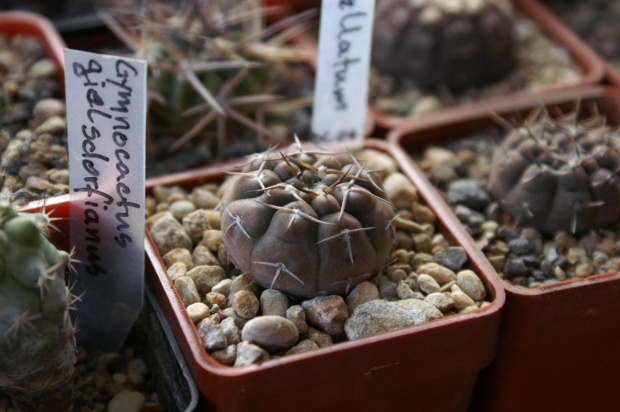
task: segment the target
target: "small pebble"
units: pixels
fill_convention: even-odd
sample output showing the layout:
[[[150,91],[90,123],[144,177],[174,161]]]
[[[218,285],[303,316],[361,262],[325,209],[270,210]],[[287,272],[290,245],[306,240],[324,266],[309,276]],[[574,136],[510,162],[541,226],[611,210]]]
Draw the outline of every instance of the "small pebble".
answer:
[[[182,217],[182,224],[185,231],[194,243],[197,243],[203,239],[203,235],[205,231],[211,228],[208,217],[205,210],[199,209],[189,213]]]
[[[440,291],[440,286],[434,278],[426,274],[418,275],[417,284],[419,289],[426,294],[430,294],[435,293]]]
[[[382,300],[375,300],[359,306],[352,316],[346,322],[345,327],[346,335],[349,340],[354,340],[379,333],[393,330],[408,326],[423,323],[435,319],[443,317],[440,311],[434,306],[427,302],[415,299],[392,302]]]
[[[308,327],[307,331],[308,339],[316,343],[320,347],[325,347],[333,345],[333,340],[330,335],[326,333],[312,327]]]
[[[230,366],[234,365],[236,360],[237,354],[237,344],[232,344],[223,349],[214,351],[210,353],[211,357],[222,364]]]
[[[305,337],[308,332],[308,326],[306,322],[305,311],[301,305],[293,305],[288,308],[286,312],[286,318],[290,320],[297,327],[298,333],[300,337]]]
[[[288,306],[288,298],[281,292],[277,290],[273,289],[268,289],[263,291],[260,297],[260,310],[263,315],[270,315],[277,316],[286,317]]]
[[[197,289],[200,295],[205,295],[211,291],[213,286],[214,286],[224,279],[225,273],[222,267],[210,265],[201,265],[195,267],[187,272],[186,276],[191,278],[194,282]]]
[[[431,304],[444,313],[450,310],[454,307],[455,303],[451,298],[442,293],[432,293],[425,297],[423,300]]]
[[[299,336],[298,331],[293,322],[284,317],[267,315],[254,318],[247,322],[243,328],[241,336],[243,341],[249,341],[269,351],[277,351],[286,350],[292,347],[297,341]]]
[[[223,349],[227,346],[226,335],[225,335],[221,325],[217,324],[213,324],[208,322],[202,322],[198,329],[198,335],[200,338],[203,345],[207,351],[211,351]]]
[[[457,284],[462,291],[475,301],[484,299],[486,296],[486,291],[482,282],[478,276],[473,271],[469,270],[462,270],[457,275]]]
[[[174,248],[161,257],[166,267],[170,270],[171,266],[178,263],[182,263],[186,269],[193,269],[193,263],[191,254],[189,250],[184,248]]]
[[[247,290],[242,290],[234,294],[233,299],[232,306],[236,314],[242,318],[247,319],[251,319],[255,317],[259,311],[260,305],[259,299],[251,292]]]
[[[178,278],[174,281],[174,285],[183,303],[186,307],[194,303],[200,302],[200,296],[192,279],[186,276],[183,276]]]
[[[436,280],[439,285],[442,285],[454,280],[456,280],[456,274],[451,270],[434,262],[430,262],[423,265],[419,267],[416,271],[419,275],[425,274],[430,276]]]
[[[241,334],[239,329],[233,318],[226,318],[221,321],[220,325],[225,336],[227,341],[228,345],[234,344],[238,344],[241,340]]]
[[[309,300],[303,301],[301,306],[304,308],[307,321],[316,326],[336,340],[341,339],[344,335],[344,324],[349,316],[348,309],[342,297],[338,296],[322,296]]]
[[[150,233],[153,240],[162,256],[166,254],[171,250],[175,248],[184,248],[190,250],[192,249],[192,241],[186,233],[180,223],[172,216],[165,215],[155,222],[152,227]]]
[[[169,210],[176,219],[180,221],[186,216],[196,210],[196,206],[190,201],[186,200],[178,200],[170,205]]]
[[[288,355],[298,353],[305,352],[316,349],[320,348],[319,347],[314,341],[308,339],[304,339],[290,349],[285,353]]]
[[[390,300],[394,300],[398,299],[397,284],[391,281],[385,276],[379,276],[379,290],[381,298]]]
[[[212,306],[217,304],[219,308],[224,308],[226,305],[227,298],[224,294],[212,291],[206,294],[205,298],[208,304]]]
[[[455,247],[448,247],[440,252],[433,256],[432,262],[436,263],[453,271],[454,272],[458,272],[468,260],[467,254],[463,248],[459,246]]]
[[[201,302],[198,302],[188,305],[186,309],[191,320],[196,323],[209,316],[209,307]]]
[[[214,266],[219,266],[220,263],[218,259],[206,246],[202,245],[197,245],[194,249],[192,253],[192,258],[194,265],[199,266],[203,265]]]
[[[454,308],[461,309],[466,307],[475,305],[474,300],[466,294],[460,289],[458,285],[453,285],[451,288],[451,292],[449,297],[454,301]]]

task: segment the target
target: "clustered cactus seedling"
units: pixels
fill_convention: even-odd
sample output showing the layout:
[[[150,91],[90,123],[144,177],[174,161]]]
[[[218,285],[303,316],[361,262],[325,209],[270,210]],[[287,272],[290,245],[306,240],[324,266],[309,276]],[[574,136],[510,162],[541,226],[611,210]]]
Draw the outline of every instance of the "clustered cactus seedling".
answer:
[[[395,216],[394,206],[387,201],[378,177],[364,168],[352,154],[335,154],[305,151],[299,146],[298,150],[286,154],[269,151],[257,157],[229,182],[221,204],[221,215],[224,244],[231,260],[241,271],[249,273],[265,288],[274,288],[296,298],[309,298],[317,295],[346,294],[357,284],[372,277],[387,264],[395,239],[393,223]]]
[[[149,1],[139,10],[112,10],[102,14],[105,22],[139,57],[147,59],[149,67],[149,133],[159,138],[173,137],[172,144],[166,146],[167,155],[177,150],[195,137],[212,141],[213,136],[217,137],[217,155],[221,158],[230,136],[251,135],[258,143],[268,140],[273,143],[286,140],[283,136],[265,126],[266,119],[282,119],[285,124],[297,109],[309,106],[312,100],[298,94],[283,102],[285,89],[295,83],[292,64],[308,62],[312,54],[302,48],[286,47],[287,42],[303,30],[300,22],[313,15],[313,10],[289,17],[266,27],[265,17],[278,10],[262,6],[258,0],[211,1],[185,0],[179,8],[156,1]]]
[[[598,115],[583,121],[577,121],[578,110],[566,116],[553,120],[544,109],[534,112],[523,126],[513,129],[495,152],[489,183],[490,192],[519,225],[531,226],[545,234],[553,234],[561,229],[577,235],[593,229],[607,226],[617,222],[620,216],[620,133],[606,126],[604,117]]]
[[[74,329],[68,312],[73,299],[65,283],[64,270],[71,262],[70,254],[55,248],[46,237],[47,231],[51,228],[52,218],[43,213],[17,213],[6,200],[0,200],[0,388],[13,398],[13,402],[23,411],[41,411],[46,410],[63,411],[72,410],[73,373],[75,357]]]
[[[411,80],[421,89],[436,89],[444,87],[458,91],[470,86],[483,85],[500,79],[515,67],[513,30],[514,16],[511,3],[507,0],[385,0],[377,3],[373,43],[373,64],[384,73],[389,74],[401,81]]]

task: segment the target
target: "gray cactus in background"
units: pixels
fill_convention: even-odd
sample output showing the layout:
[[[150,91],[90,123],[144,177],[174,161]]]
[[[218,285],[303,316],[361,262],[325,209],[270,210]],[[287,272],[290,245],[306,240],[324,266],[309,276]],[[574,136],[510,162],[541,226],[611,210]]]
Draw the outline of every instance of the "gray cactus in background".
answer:
[[[468,87],[486,84],[500,79],[513,69],[515,65],[513,28],[514,18],[511,2],[507,0],[384,0],[377,3],[373,40],[373,65],[384,73],[389,74],[402,81],[413,81],[421,89],[435,89],[445,87],[457,91]]]
[[[494,154],[489,184],[490,193],[520,226],[532,226],[543,233],[552,234],[561,229],[575,234],[614,224],[620,217],[620,133],[606,126],[604,118],[597,115],[581,122],[577,120],[577,111],[558,119],[552,119],[543,109],[535,112],[523,126],[512,130]]]

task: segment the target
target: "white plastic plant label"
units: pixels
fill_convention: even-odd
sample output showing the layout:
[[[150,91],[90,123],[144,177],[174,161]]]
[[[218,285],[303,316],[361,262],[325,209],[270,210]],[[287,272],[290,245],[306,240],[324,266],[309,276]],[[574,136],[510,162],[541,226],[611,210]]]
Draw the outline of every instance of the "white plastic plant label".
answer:
[[[314,96],[312,132],[314,142],[321,146],[354,148],[362,146],[364,135],[364,127],[367,108],[369,69],[370,65],[371,45],[375,6],[375,0],[322,0],[319,39],[319,53]]]
[[[65,49],[65,78],[70,180],[70,241],[76,252],[78,274],[70,278],[72,293],[82,297],[76,306],[79,321],[78,342],[85,347],[111,351],[119,350],[143,305],[144,242],[146,82],[147,65],[144,61]]]

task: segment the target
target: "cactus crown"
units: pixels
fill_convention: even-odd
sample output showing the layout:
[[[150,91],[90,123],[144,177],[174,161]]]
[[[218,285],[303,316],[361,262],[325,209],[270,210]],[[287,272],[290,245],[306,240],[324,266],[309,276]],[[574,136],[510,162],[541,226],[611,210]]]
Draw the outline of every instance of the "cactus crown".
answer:
[[[44,213],[17,213],[5,199],[0,202],[0,354],[0,387],[13,397],[15,402],[26,410],[68,410],[72,404],[72,378],[74,359],[74,330],[68,312],[74,300],[65,284],[64,268],[71,267],[72,254],[56,249],[46,237],[53,228],[53,218]]]
[[[273,142],[282,142],[284,138],[263,125],[267,118],[289,119],[293,110],[310,105],[310,101],[297,95],[290,102],[281,102],[281,94],[295,81],[291,64],[310,61],[311,56],[307,50],[284,46],[304,29],[299,22],[312,16],[313,11],[290,17],[270,26],[264,24],[265,17],[277,10],[261,6],[259,0],[238,0],[223,2],[202,2],[198,0],[185,0],[181,7],[172,7],[156,1],[147,2],[149,6],[138,10],[112,10],[103,14],[104,21],[138,56],[147,60],[149,67],[149,112],[157,115],[149,117],[150,133],[160,136],[173,135],[176,140],[167,150],[175,151],[191,139],[199,135],[205,138],[216,134],[218,156],[222,156],[225,140],[231,135],[254,134],[259,142],[266,137]]]
[[[605,118],[597,114],[586,120],[578,120],[578,110],[556,119],[551,118],[544,109],[533,112],[523,126],[512,129],[494,155],[489,184],[490,192],[519,225],[532,226],[543,233],[550,234],[563,230],[574,234],[614,224],[620,217],[620,132],[605,125]]]
[[[460,91],[468,87],[486,84],[500,79],[515,67],[513,30],[514,16],[510,2],[506,0],[386,0],[377,4],[373,43],[373,64],[384,73],[389,74],[401,81],[414,82],[420,89],[440,89],[446,87],[455,91]]]
[[[387,262],[394,243],[394,207],[385,197],[380,180],[375,174],[365,169],[352,154],[306,151],[298,144],[297,150],[291,150],[287,153],[271,151],[258,155],[228,182],[222,201],[221,215],[224,244],[233,263],[241,270],[250,273],[264,288],[275,288],[296,298],[306,298],[324,294],[346,294],[352,287],[379,272]]]

